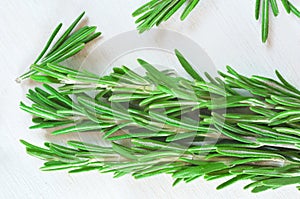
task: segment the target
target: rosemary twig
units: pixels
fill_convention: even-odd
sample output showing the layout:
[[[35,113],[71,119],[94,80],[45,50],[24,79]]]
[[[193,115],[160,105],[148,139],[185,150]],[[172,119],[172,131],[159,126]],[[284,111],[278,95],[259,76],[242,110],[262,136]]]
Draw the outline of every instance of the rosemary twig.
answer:
[[[62,62],[70,57],[71,57],[81,51],[85,46],[85,44],[101,35],[100,31],[95,33],[96,27],[92,27],[86,26],[80,28],[73,33],[72,32],[84,15],[85,13],[84,11],[69,27],[57,41],[53,45],[53,42],[56,37],[62,26],[61,22],[58,26],[57,26],[52,34],[49,39],[44,48],[38,57],[35,61],[30,67],[29,71],[19,77],[16,81],[20,82],[25,79],[32,75],[37,75],[37,71],[31,68],[36,64],[43,66],[48,63],[58,63]],[[49,47],[52,45],[52,48]]]
[[[299,174],[299,161],[293,161],[291,154],[296,154],[296,151],[283,151],[279,148],[267,148],[261,147],[254,149],[248,149],[246,145],[241,145],[237,143],[218,143],[214,145],[196,146],[191,146],[187,149],[181,145],[145,139],[138,139],[134,138],[130,147],[112,143],[112,147],[105,147],[74,141],[68,141],[69,147],[59,145],[52,143],[45,143],[46,148],[41,148],[30,144],[24,141],[21,141],[26,147],[29,154],[47,161],[40,170],[49,171],[67,169],[71,173],[75,173],[96,170],[104,173],[113,172],[115,177],[119,177],[130,173],[137,179],[148,177],[163,173],[171,174],[175,180],[174,185],[181,181],[189,182],[203,176],[207,180],[211,180],[226,177],[232,177],[231,179],[218,186],[217,189],[223,188],[239,180],[251,179],[253,182],[244,187],[251,188],[253,192],[258,192],[283,186],[293,184],[299,184],[300,177]]]

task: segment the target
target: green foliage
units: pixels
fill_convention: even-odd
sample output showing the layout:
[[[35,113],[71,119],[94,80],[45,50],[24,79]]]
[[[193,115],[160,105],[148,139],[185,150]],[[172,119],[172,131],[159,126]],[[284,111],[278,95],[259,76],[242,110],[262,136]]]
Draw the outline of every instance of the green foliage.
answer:
[[[190,182],[201,177],[210,180],[231,177],[216,189],[220,189],[242,180],[252,181],[244,188],[251,188],[254,193],[289,185],[299,186],[300,182],[300,115],[300,91],[293,86],[276,70],[277,80],[255,75],[251,77],[243,76],[228,66],[227,73],[219,72],[220,77],[214,78],[205,73],[207,80],[201,77],[179,51],[175,51],[176,56],[191,78],[187,79],[178,76],[170,75],[168,71],[161,71],[140,58],[138,62],[146,71],[146,75],[140,75],[125,66],[117,67],[107,76],[99,76],[87,71],[80,71],[63,66],[54,61],[33,64],[31,79],[44,83],[43,88],[37,87],[28,91],[27,98],[33,103],[30,105],[20,102],[21,109],[33,115],[33,128],[52,128],[52,134],[58,136],[62,134],[96,131],[103,135],[103,139],[111,141],[111,147],[76,141],[69,141],[66,146],[46,142],[44,147],[39,147],[22,140],[29,154],[45,161],[42,171],[67,170],[71,173],[84,172],[94,170],[104,173],[112,172],[116,178],[129,173],[138,179],[163,173],[170,174],[175,180],[174,185],[181,181]],[[95,95],[91,96],[91,90]]]
[[[147,3],[139,8],[132,14],[134,17],[138,17],[135,23],[138,24],[137,29],[141,32],[143,32],[150,29],[154,26],[159,26],[161,23],[166,21],[180,9],[180,8],[186,6],[180,18],[182,20],[186,19],[186,18],[194,9],[198,4],[201,0],[152,0]],[[279,14],[278,3],[279,0],[256,0],[255,7],[255,17],[257,21],[261,15],[262,27],[262,42],[266,42],[268,38],[269,30],[269,13],[271,8],[273,14],[276,18]],[[300,12],[292,3],[287,0],[280,0],[283,6],[288,14],[293,14],[298,17],[300,17]]]
[[[154,26],[156,25],[157,26],[161,23],[168,20],[168,19],[182,7],[186,4],[186,6],[180,18],[182,20],[184,20],[197,5],[198,4],[200,0],[152,0],[139,8],[132,14],[135,17],[139,16],[139,17],[136,21],[137,24],[139,24],[137,28],[140,32],[144,32],[146,30],[150,29]]]
[[[33,66],[37,64],[43,66],[49,63],[58,63],[62,62],[70,57],[71,57],[81,51],[85,46],[85,44],[96,38],[102,34],[99,32],[95,32],[96,27],[84,26],[73,32],[74,29],[78,24],[84,15],[85,13],[84,11],[68,28],[57,40],[54,44],[54,39],[55,39],[62,26],[62,22],[57,26],[50,37],[44,48],[35,61],[30,67],[30,70],[18,78],[17,81],[19,82],[31,76],[32,79],[46,82],[51,82],[55,81],[51,79],[46,79],[42,76],[39,76],[37,71],[32,69]]]

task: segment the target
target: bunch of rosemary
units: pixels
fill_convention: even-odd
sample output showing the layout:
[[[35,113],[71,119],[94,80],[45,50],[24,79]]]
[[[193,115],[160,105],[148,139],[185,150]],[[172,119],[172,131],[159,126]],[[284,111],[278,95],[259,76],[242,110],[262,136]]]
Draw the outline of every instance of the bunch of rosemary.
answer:
[[[182,7],[186,6],[182,13],[180,19],[185,20],[187,16],[191,13],[201,0],[152,0],[139,8],[133,13],[133,17],[138,17],[138,19],[134,22],[138,25],[137,29],[141,32],[143,32],[150,29],[154,26],[159,26],[163,22],[167,21],[173,15]],[[255,7],[255,17],[257,21],[261,14],[262,20],[262,40],[264,43],[267,41],[269,30],[269,11],[271,7],[274,16],[277,17],[279,13],[278,5],[277,0],[256,0]],[[280,0],[286,12],[289,14],[291,13],[300,18],[300,12],[290,1],[286,0]]]
[[[49,171],[66,169],[73,173],[96,170],[102,173],[113,172],[115,177],[131,174],[138,179],[164,173],[170,174],[175,180],[174,185],[182,181],[189,182],[201,177],[210,180],[222,178],[230,178],[216,188],[221,189],[240,180],[248,180],[252,181],[244,188],[251,188],[254,193],[289,185],[295,185],[300,190],[300,91],[289,83],[276,71],[279,81],[261,76],[246,77],[227,66],[227,73],[219,72],[220,77],[213,78],[205,72],[206,80],[197,73],[183,56],[176,49],[175,53],[181,65],[192,78],[188,79],[174,75],[170,70],[161,71],[139,58],[138,63],[147,71],[143,76],[126,67],[115,67],[109,75],[100,77],[88,71],[80,71],[58,64],[63,58],[75,53],[68,46],[82,45],[100,34],[93,32],[95,28],[85,27],[71,34],[71,31],[82,17],[80,16],[54,45],[48,54],[44,56],[58,30],[55,30],[40,57],[42,61],[33,63],[29,73],[21,78],[29,77],[35,81],[44,83],[43,88],[37,87],[28,91],[27,98],[32,101],[32,105],[20,104],[21,109],[33,115],[33,128],[54,128],[52,135],[91,131],[97,131],[103,134],[103,139],[111,141],[111,147],[103,146],[77,141],[69,141],[67,146],[46,142],[44,147],[39,147],[22,140],[21,141],[26,147],[27,153],[46,161],[41,170]],[[51,52],[59,57],[50,59]],[[97,95],[91,96],[89,91],[95,91]],[[51,84],[59,86],[54,88]]]

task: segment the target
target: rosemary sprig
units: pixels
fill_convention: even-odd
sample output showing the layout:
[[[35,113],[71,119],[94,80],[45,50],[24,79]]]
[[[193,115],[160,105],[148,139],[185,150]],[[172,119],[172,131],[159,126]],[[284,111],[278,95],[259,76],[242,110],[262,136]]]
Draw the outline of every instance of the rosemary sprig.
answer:
[[[129,147],[112,142],[112,147],[107,147],[74,141],[68,141],[69,147],[50,143],[45,143],[45,148],[41,148],[30,144],[22,140],[21,142],[26,146],[27,153],[40,159],[47,160],[41,169],[42,171],[65,170],[69,170],[69,173],[75,173],[96,170],[102,173],[113,172],[115,177],[119,177],[127,174],[131,174],[137,179],[148,177],[159,174],[164,173],[170,174],[175,180],[174,185],[181,181],[190,182],[202,176],[207,180],[212,180],[225,177],[231,177],[216,188],[221,189],[240,180],[251,180],[252,182],[243,188],[251,188],[253,192],[258,192],[270,189],[275,189],[287,185],[295,184],[296,185],[300,183],[299,168],[300,164],[299,159],[299,150],[284,150],[281,148],[276,148],[253,146],[249,146],[235,142],[219,142],[214,145],[206,145],[198,146],[192,145],[188,147],[175,143],[171,143],[163,142],[152,139],[145,139],[133,138]]]
[[[46,79],[52,79],[55,83],[59,82],[64,84],[59,88],[60,92],[46,84],[44,86],[46,90],[37,89],[29,91],[28,98],[35,103],[30,107],[21,103],[21,108],[40,118],[32,128],[46,128],[60,126],[72,123],[74,125],[56,130],[52,134],[58,134],[91,130],[101,130],[106,133],[104,137],[112,136],[118,130],[132,126],[142,128],[146,131],[163,131],[163,136],[167,132],[172,136],[179,133],[188,133],[192,131],[202,132],[201,136],[205,136],[205,132],[208,132],[208,136],[219,131],[231,138],[242,142],[268,145],[269,139],[265,144],[262,138],[252,134],[261,134],[260,130],[264,129],[263,138],[273,139],[278,138],[284,139],[285,143],[289,143],[289,148],[295,148],[294,144],[299,143],[298,134],[291,135],[282,131],[278,133],[276,129],[280,125],[285,124],[287,128],[293,128],[299,121],[299,105],[295,102],[300,100],[300,92],[292,88],[286,88],[279,82],[264,77],[256,76],[248,78],[236,73],[232,68],[228,67],[229,75],[221,73],[227,83],[219,84],[213,84],[213,82],[195,81],[174,77],[169,77],[144,61],[140,61],[149,74],[143,78],[126,67],[116,68],[110,76],[98,77],[87,72],[83,73],[74,70],[70,73],[62,73],[67,71],[65,67],[48,64],[49,68],[34,67],[38,72],[47,74]],[[245,107],[249,109],[247,114],[237,113],[239,114],[229,113],[221,116],[214,112],[225,108],[229,112],[233,109]],[[98,89],[101,97],[92,98],[83,93]],[[233,91],[238,89],[250,92],[253,96],[244,96]],[[195,118],[189,117],[183,113],[195,113],[199,117],[195,122]],[[76,100],[72,100],[67,94],[76,93]],[[134,74],[136,79],[131,78],[131,82],[124,82],[130,78],[129,74]],[[243,132],[242,136],[236,135],[236,131]],[[248,130],[252,133],[247,133],[240,129]],[[215,124],[215,128],[211,128],[211,123]],[[181,115],[186,118],[177,119]],[[293,101],[290,104],[286,99]],[[122,128],[118,125],[125,124]],[[84,74],[88,74],[83,80]],[[225,120],[227,125],[221,121]]]
[[[135,17],[139,16],[139,17],[136,21],[137,24],[139,24],[137,28],[140,32],[143,32],[150,29],[154,26],[159,26],[162,22],[166,21],[184,5],[187,4],[180,18],[182,20],[184,20],[197,5],[198,4],[200,0],[189,0],[191,1],[185,0],[152,0],[147,3],[136,10],[132,15]]]
[[[279,14],[279,12],[277,0],[256,0],[255,11],[255,16],[256,20],[258,20],[261,12],[262,20],[262,41],[265,43],[267,41],[269,29],[269,14],[270,6],[274,16],[277,17]],[[291,13],[298,17],[300,17],[300,13],[298,9],[290,2],[287,0],[281,0],[281,2],[285,10],[288,14],[292,14]],[[262,4],[262,9],[261,7]]]
[[[133,17],[138,17],[135,23],[138,24],[137,28],[141,33],[145,31],[150,29],[155,26],[159,26],[161,23],[166,21],[177,12],[180,8],[186,6],[180,18],[183,21],[193,11],[195,7],[199,4],[200,0],[152,0],[139,8],[133,13]],[[279,16],[278,0],[256,0],[255,7],[255,17],[257,21],[261,14],[262,20],[262,41],[264,44],[267,40],[269,32],[269,11],[270,7],[275,17]],[[298,17],[300,17],[300,12],[290,1],[286,0],[280,0],[283,6],[288,14],[293,14]]]
[[[36,64],[40,64],[38,65],[43,66],[49,63],[60,63],[76,54],[82,50],[88,42],[100,36],[102,34],[99,32],[95,32],[96,27],[92,26],[85,26],[80,28],[72,33],[72,32],[77,25],[85,14],[85,12],[83,12],[68,28],[59,38],[53,45],[53,42],[56,37],[62,26],[62,22],[57,26],[50,37],[44,48],[35,61],[30,67],[29,71],[19,77],[16,81],[20,82],[30,76],[38,74],[36,70],[32,70],[32,67]]]
[[[114,68],[111,74],[102,77],[87,71],[80,71],[63,66],[51,60],[46,63],[33,63],[31,70],[36,74],[29,76],[33,80],[44,83],[44,88],[30,89],[26,97],[32,101],[32,105],[28,106],[21,102],[20,108],[33,115],[34,124],[31,128],[57,128],[51,133],[55,135],[77,132],[96,131],[103,133],[103,139],[110,140],[113,146],[107,147],[75,141],[68,141],[68,147],[47,142],[43,148],[21,141],[26,147],[28,154],[46,161],[41,170],[48,171],[67,169],[72,173],[94,170],[102,172],[113,172],[116,178],[131,173],[136,179],[163,173],[171,174],[175,180],[174,185],[182,181],[189,182],[203,176],[207,181],[230,176],[231,178],[216,188],[220,189],[241,180],[252,180],[245,188],[251,188],[253,193],[288,185],[300,185],[300,91],[283,78],[283,76],[276,70],[277,80],[255,75],[251,77],[244,76],[227,66],[227,73],[219,72],[220,77],[214,78],[206,73],[204,78],[196,72],[188,61],[176,49],[175,53],[182,67],[191,75],[191,80],[169,74],[170,71],[160,71],[150,64],[139,58],[138,63],[146,70],[146,75],[139,75],[125,66]],[[97,94],[91,97],[91,91]],[[57,84],[55,89],[51,84]]]

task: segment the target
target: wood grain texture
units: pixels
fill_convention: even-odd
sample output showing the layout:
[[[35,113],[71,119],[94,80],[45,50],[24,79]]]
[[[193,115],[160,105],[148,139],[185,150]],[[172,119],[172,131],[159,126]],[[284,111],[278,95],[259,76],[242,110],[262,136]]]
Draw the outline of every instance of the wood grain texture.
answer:
[[[237,184],[221,191],[215,191],[215,187],[222,181],[205,182],[201,179],[189,184],[182,183],[175,188],[171,186],[172,180],[170,176],[163,175],[137,181],[128,175],[119,179],[112,179],[112,175],[108,174],[100,175],[96,172],[72,175],[62,172],[45,173],[38,170],[42,162],[25,154],[24,147],[19,144],[19,139],[25,139],[37,144],[42,144],[44,140],[54,139],[46,132],[40,130],[34,131],[27,130],[31,123],[30,115],[19,110],[18,106],[20,100],[24,100],[28,88],[33,86],[28,82],[21,85],[14,82],[15,78],[22,73],[32,62],[55,26],[60,22],[68,24],[80,13],[85,10],[87,14],[89,23],[98,26],[104,35],[98,42],[102,42],[120,33],[135,29],[134,21],[131,17],[131,12],[146,1],[138,0],[100,0],[96,1],[70,0],[51,0],[46,1],[30,0],[0,0],[0,7],[0,65],[0,78],[1,82],[0,93],[1,110],[0,115],[0,156],[1,160],[0,169],[1,173],[0,182],[0,198],[43,198],[47,199],[56,198],[150,198],[264,198],[299,198],[299,194],[294,187],[289,187],[254,195],[247,191],[242,190],[242,184]],[[299,68],[300,58],[300,20],[293,16],[288,16],[280,6],[280,17],[270,19],[271,28],[268,45],[262,45],[260,38],[260,23],[254,20],[254,0],[202,0],[201,5],[197,7],[185,23],[179,22],[179,14],[160,27],[163,28],[179,31],[195,41],[204,48],[219,69],[225,69],[225,65],[230,65],[245,74],[258,74],[274,77],[274,70],[278,69],[300,89],[300,72]],[[59,137],[61,143],[68,138],[75,139],[78,135]],[[300,7],[299,1],[294,0],[295,5]]]

